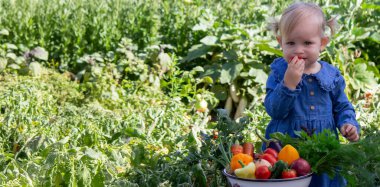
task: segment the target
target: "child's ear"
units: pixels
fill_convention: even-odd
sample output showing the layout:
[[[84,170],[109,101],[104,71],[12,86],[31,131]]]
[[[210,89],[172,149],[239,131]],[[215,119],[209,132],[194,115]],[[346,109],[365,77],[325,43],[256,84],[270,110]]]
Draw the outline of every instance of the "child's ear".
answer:
[[[282,40],[281,36],[277,36],[276,38],[280,46],[281,48],[282,46]]]
[[[321,39],[321,46],[320,51],[323,51],[327,45],[329,41],[329,37],[325,36],[324,35]]]

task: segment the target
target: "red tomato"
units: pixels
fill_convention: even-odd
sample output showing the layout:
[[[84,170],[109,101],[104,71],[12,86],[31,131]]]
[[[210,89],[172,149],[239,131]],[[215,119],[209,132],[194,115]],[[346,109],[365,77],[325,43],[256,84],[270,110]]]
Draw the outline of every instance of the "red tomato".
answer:
[[[289,178],[293,178],[297,177],[296,171],[293,169],[287,169],[283,171],[282,172],[282,178],[284,179]]]
[[[278,156],[278,152],[272,148],[268,148],[263,152],[266,153],[273,155],[277,160]]]
[[[214,140],[218,139],[218,131],[214,130],[213,133],[213,139],[216,139]]]
[[[271,163],[272,167],[277,161],[277,160],[273,155],[266,153],[264,153],[264,154],[260,156],[260,158],[266,160],[270,163]]]
[[[261,166],[257,168],[255,172],[255,175],[257,179],[266,179],[270,178],[271,174],[271,173],[268,167],[266,166]]]

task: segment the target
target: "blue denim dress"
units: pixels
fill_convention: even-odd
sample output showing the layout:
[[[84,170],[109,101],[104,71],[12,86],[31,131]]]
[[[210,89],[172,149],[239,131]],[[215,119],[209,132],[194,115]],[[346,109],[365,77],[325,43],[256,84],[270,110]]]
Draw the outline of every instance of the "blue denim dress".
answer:
[[[266,96],[264,104],[267,112],[272,118],[266,129],[266,138],[269,138],[269,134],[276,132],[281,132],[289,135],[295,137],[294,131],[301,131],[301,127],[303,126],[309,129],[316,129],[315,133],[319,133],[325,129],[329,129],[337,135],[341,126],[348,123],[356,126],[359,132],[359,125],[357,121],[354,109],[344,92],[345,86],[345,82],[343,77],[340,73],[338,69],[324,61],[318,61],[321,65],[321,70],[315,74],[303,74],[301,82],[297,86],[295,90],[288,89],[284,84],[284,75],[287,68],[287,62],[282,58],[277,58],[270,66],[271,72],[268,78],[266,88]],[[314,174],[310,186],[314,187],[326,187],[345,186],[345,180],[338,175],[332,180],[326,175],[318,176]]]

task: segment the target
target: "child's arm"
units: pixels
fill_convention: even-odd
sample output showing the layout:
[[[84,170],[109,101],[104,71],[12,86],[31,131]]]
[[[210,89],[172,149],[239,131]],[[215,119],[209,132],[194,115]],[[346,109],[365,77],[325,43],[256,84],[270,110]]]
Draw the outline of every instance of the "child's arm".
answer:
[[[293,108],[295,99],[301,91],[297,86],[301,80],[305,65],[304,60],[297,59],[299,57],[295,57],[287,64],[287,68],[284,75],[283,80],[278,80],[275,76],[273,71],[268,78],[267,85],[267,90],[266,88],[267,93],[264,104],[266,108],[268,114],[274,119],[282,119],[286,117]]]
[[[295,90],[291,90],[284,85],[284,81],[281,81],[277,80],[273,72],[269,75],[266,86],[266,95],[264,103],[267,112],[272,118],[273,119],[282,119],[286,117],[293,108],[294,106],[294,102],[297,96],[300,94],[301,90],[300,88],[296,88]]]
[[[334,118],[336,122],[337,126],[342,134],[344,136],[351,141],[355,141],[359,139],[360,126],[359,125],[356,119],[356,116],[355,111],[351,103],[348,99],[344,91],[346,85],[343,77],[341,75],[337,84],[334,91],[333,92],[333,104]]]

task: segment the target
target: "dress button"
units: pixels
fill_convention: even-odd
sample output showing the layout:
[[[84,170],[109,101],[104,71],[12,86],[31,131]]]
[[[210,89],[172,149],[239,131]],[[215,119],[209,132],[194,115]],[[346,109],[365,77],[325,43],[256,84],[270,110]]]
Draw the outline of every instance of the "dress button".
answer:
[[[312,110],[316,109],[315,108],[315,106],[311,105],[310,108]]]
[[[313,81],[312,78],[309,78],[308,81],[309,82],[311,83]]]
[[[315,93],[312,91],[310,91],[310,96],[314,96]]]

